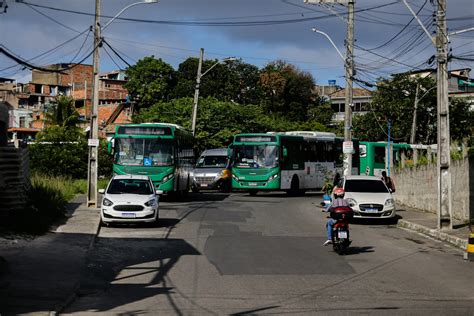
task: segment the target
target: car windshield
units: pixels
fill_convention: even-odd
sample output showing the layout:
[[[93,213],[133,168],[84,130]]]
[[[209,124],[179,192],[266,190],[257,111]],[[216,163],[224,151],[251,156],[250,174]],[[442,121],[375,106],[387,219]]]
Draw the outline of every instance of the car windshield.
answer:
[[[345,183],[344,190],[347,192],[352,192],[375,193],[385,193],[389,192],[387,188],[383,182],[378,180],[367,180],[361,179],[353,180],[355,179],[351,180],[346,180]]]
[[[117,138],[115,141],[115,163],[120,165],[135,166],[166,166],[174,164],[173,147],[171,140],[165,139],[151,139],[129,138]]]
[[[201,156],[199,159],[197,165],[196,163],[196,168],[225,168],[227,165],[227,160],[228,160],[226,156]]]
[[[234,166],[241,168],[272,168],[278,166],[278,146],[274,145],[238,145],[234,147]]]
[[[111,182],[107,190],[107,194],[131,194],[148,195],[153,194],[153,189],[151,185],[150,181],[146,180],[136,179],[115,179],[111,181]]]

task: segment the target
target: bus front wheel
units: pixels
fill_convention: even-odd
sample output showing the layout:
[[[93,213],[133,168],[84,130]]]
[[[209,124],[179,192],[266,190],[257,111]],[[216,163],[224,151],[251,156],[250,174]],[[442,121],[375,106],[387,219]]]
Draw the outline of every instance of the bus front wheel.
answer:
[[[256,196],[258,192],[258,190],[254,189],[250,189],[249,191],[249,195],[254,196]]]

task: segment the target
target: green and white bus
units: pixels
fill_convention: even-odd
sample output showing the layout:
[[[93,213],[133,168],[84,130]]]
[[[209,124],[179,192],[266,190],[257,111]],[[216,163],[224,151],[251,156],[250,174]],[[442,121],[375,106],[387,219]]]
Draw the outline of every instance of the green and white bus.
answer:
[[[386,150],[388,147],[387,142],[382,141],[378,142],[373,142],[361,141],[359,145],[360,165],[359,173],[372,176],[381,176],[382,171],[386,171],[390,175],[390,168],[398,167],[409,163],[409,161],[416,164],[416,160],[418,159],[419,152],[425,156],[436,152],[436,145],[407,144],[408,143],[390,143],[391,151]],[[431,161],[432,157],[429,158]]]
[[[283,190],[293,194],[310,190],[317,190],[322,188],[327,181],[334,181],[335,175],[342,176],[343,154],[342,148],[343,139],[332,133],[298,131],[300,132],[241,134],[235,135],[231,145],[232,189],[239,190],[248,190],[251,195],[255,195],[259,191],[268,191]],[[353,155],[353,173],[358,173],[359,168],[358,159],[358,142],[354,140],[355,155]]]
[[[141,124],[131,124],[116,126],[116,130],[113,138],[109,143],[109,152],[113,153],[114,158],[113,169],[114,174],[125,174],[148,175],[157,189],[164,191],[166,193],[184,193],[189,191],[191,180],[190,174],[192,170],[195,160],[194,149],[194,138],[191,133],[178,125],[166,123],[143,123]]]

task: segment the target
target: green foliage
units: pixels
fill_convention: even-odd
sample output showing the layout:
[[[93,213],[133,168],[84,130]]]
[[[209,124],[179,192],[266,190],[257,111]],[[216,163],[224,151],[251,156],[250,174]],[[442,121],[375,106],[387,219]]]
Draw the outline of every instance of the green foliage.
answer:
[[[51,126],[46,128],[38,134],[34,144],[29,146],[30,160],[30,166],[32,171],[51,176],[62,176],[74,178],[87,178],[87,164],[88,148],[85,136],[80,130],[57,126]]]
[[[74,106],[74,99],[69,96],[57,96],[55,104],[48,108],[45,114],[46,120],[46,125],[53,125],[60,126],[66,128],[75,128],[78,122],[79,114],[76,110]]]
[[[451,98],[450,103],[449,113],[450,129],[451,138],[456,141],[460,141],[466,139],[473,139],[474,133],[474,111],[470,111],[470,105],[467,99],[459,98]]]
[[[100,139],[100,145],[98,149],[98,156],[99,159],[98,164],[98,176],[101,178],[109,179],[112,175],[113,167],[113,157],[108,151],[108,143],[106,139]]]
[[[408,74],[395,75],[389,80],[381,80],[378,90],[374,91],[370,111],[367,115],[355,117],[353,122],[354,136],[361,140],[368,140],[373,141],[386,140],[388,131],[388,121],[391,121],[391,137],[399,142],[409,142],[410,138],[417,84],[419,84],[418,104],[417,111],[417,126],[415,142],[430,143],[436,143],[436,89],[433,88],[435,84],[433,80],[429,77],[412,79]]]
[[[135,103],[135,109],[147,108],[154,104],[155,102],[165,100],[169,95],[175,85],[175,72],[171,65],[168,64],[161,59],[155,59],[154,56],[146,57],[140,60],[134,65],[130,67],[125,71],[129,79],[125,85],[125,87],[128,91],[131,98]]]

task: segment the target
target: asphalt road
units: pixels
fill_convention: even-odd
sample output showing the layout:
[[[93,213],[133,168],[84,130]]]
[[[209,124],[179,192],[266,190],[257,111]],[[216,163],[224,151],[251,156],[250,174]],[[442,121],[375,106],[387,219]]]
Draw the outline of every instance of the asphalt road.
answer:
[[[66,309],[66,313],[91,313],[131,315],[146,314],[163,315],[239,315],[274,314],[311,315],[318,314],[345,315],[354,313],[380,315],[474,315],[474,263],[463,261],[461,251],[382,222],[359,222],[351,225],[352,246],[347,255],[340,256],[333,252],[331,247],[324,247],[326,214],[318,207],[322,195],[309,193],[301,197],[289,197],[282,193],[260,194],[254,197],[241,193],[224,194],[216,193],[192,194],[183,202],[161,202],[160,214],[161,220],[156,228],[144,225],[103,227],[88,260],[78,298]]]

